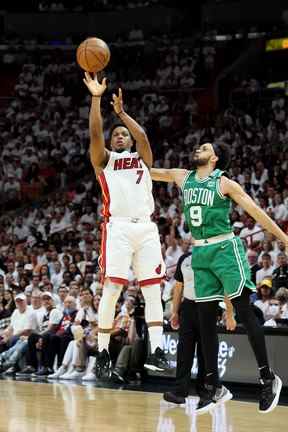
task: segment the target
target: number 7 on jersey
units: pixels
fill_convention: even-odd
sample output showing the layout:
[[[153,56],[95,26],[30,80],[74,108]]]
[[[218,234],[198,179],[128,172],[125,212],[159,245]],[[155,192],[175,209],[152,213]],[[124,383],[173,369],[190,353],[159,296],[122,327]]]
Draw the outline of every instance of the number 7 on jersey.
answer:
[[[137,172],[136,172],[138,177],[136,181],[136,184],[139,184],[141,181],[143,174],[144,171],[142,170],[137,170]]]

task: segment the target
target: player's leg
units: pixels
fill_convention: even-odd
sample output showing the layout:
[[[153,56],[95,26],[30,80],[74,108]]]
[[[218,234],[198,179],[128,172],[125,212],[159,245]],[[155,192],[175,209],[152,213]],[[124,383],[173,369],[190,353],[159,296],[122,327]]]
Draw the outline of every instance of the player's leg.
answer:
[[[201,396],[197,408],[197,413],[203,413],[209,411],[215,404],[215,402],[219,402],[223,400],[227,400],[226,393],[232,396],[228,390],[222,386],[219,381],[218,368],[218,340],[216,324],[217,318],[218,301],[223,299],[223,288],[219,280],[211,270],[211,264],[215,257],[215,252],[212,244],[208,246],[198,247],[193,249],[192,266],[194,270],[195,278],[195,289],[198,312],[200,333],[206,373],[205,382],[206,391]]]
[[[261,327],[250,305],[250,299],[251,291],[245,287],[241,295],[233,299],[232,302],[239,318],[246,330],[248,335],[249,341],[254,352],[257,362],[259,370],[261,387],[259,406],[259,411],[263,413],[270,412],[277,406],[282,388],[282,380],[277,376],[275,376],[269,365],[263,327]]]
[[[115,305],[121,293],[122,287],[125,283],[128,283],[128,274],[132,256],[132,251],[127,232],[127,223],[107,223],[107,225],[102,232],[101,257],[99,261],[101,264],[101,271],[104,278],[103,294],[100,301],[98,313],[98,349],[99,353],[97,357],[96,366],[96,374],[99,378],[103,373],[109,369],[110,361],[108,350],[115,312]]]
[[[185,398],[188,396],[191,379],[191,373],[194,357],[196,344],[198,341],[199,334],[198,327],[197,307],[195,302],[185,299],[181,305],[179,313],[179,334],[177,350],[176,384],[173,391],[164,393],[163,397],[166,401],[178,404],[185,404]],[[204,358],[200,358],[200,374],[202,371],[202,366],[204,362]]]
[[[149,368],[148,360],[153,360],[154,364],[151,363],[150,369],[163,370],[167,366],[165,357],[162,348],[163,320],[163,309],[161,299],[160,283],[165,273],[165,265],[162,257],[161,248],[157,226],[153,223],[135,225],[135,243],[135,251],[133,259],[133,269],[138,280],[142,291],[145,302],[145,318],[148,328],[152,357],[149,356],[145,364],[145,368]]]
[[[250,296],[254,286],[250,279],[250,272],[244,249],[241,241],[238,237],[231,241],[225,242],[218,265],[218,275],[223,284],[225,293],[231,300],[239,318],[247,332],[250,343],[255,355],[259,370],[262,387],[260,398],[260,406],[259,408],[261,412],[269,412],[277,405],[282,385],[280,378],[274,376],[273,372],[270,370],[266,347],[263,327],[260,326],[250,304]]]

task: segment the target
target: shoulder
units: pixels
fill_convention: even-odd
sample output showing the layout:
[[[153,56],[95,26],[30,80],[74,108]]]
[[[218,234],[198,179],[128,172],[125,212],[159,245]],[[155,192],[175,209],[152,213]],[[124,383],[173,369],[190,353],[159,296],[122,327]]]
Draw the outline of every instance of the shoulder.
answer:
[[[236,182],[235,181],[228,178],[226,176],[222,175],[220,179],[220,183],[221,191],[223,195],[227,195],[235,193],[242,193],[244,192],[241,186]]]
[[[178,174],[180,182],[179,186],[183,189],[185,186],[189,178],[194,176],[195,174],[195,170],[178,169],[174,169],[176,170],[172,170],[175,172],[174,176],[176,177]]]
[[[52,309],[50,313],[49,318],[51,321],[58,320],[60,321],[63,315],[62,311],[60,311],[60,309],[55,308],[53,309]]]

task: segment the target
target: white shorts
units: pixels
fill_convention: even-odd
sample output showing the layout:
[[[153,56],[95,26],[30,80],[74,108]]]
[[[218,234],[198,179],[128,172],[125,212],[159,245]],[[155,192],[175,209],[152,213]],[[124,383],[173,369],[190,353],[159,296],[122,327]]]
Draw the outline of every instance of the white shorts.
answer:
[[[148,220],[147,222],[133,222],[127,219],[119,220],[115,218],[111,218],[112,220],[102,226],[102,235],[101,254],[99,258],[99,264],[103,279],[109,277],[114,283],[127,284],[129,271],[131,265],[140,286],[155,284],[160,282],[165,273],[165,265],[162,256],[158,229],[156,224]]]

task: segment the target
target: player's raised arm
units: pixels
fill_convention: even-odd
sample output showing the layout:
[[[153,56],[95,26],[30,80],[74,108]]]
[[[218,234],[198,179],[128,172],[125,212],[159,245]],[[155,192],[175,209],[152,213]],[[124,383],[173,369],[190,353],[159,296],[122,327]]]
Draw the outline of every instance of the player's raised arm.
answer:
[[[146,165],[151,168],[153,161],[153,156],[149,140],[143,128],[131,117],[125,112],[124,108],[123,97],[121,88],[118,89],[118,95],[113,94],[111,104],[113,107],[116,114],[121,120],[128,129],[136,142],[136,149],[139,155],[143,160]]]
[[[270,217],[259,207],[255,203],[249,195],[243,190],[239,184],[225,177],[221,177],[221,190],[224,195],[228,195],[240,206],[266,230],[271,233],[280,240],[286,244],[286,250],[288,247],[288,237]]]
[[[170,182],[174,182],[180,187],[182,187],[184,179],[188,173],[188,171],[184,169],[163,169],[151,168],[150,172],[152,180],[157,181]]]
[[[97,78],[97,74],[95,74],[94,80],[89,72],[85,72],[85,77],[83,80],[85,84],[89,90],[92,96],[91,106],[90,110],[89,119],[90,143],[90,156],[91,162],[96,172],[103,167],[104,167],[108,160],[109,156],[109,151],[105,147],[105,143],[103,131],[103,122],[101,112],[101,98],[107,86],[105,77],[100,84]]]

